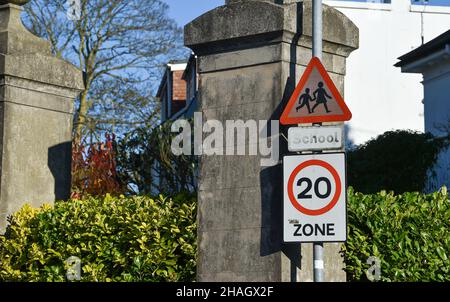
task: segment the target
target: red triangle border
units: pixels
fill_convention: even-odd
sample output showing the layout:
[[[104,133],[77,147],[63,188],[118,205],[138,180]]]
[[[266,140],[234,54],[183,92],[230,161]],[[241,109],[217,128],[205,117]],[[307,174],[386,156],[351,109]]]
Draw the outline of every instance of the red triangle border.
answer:
[[[307,67],[286,106],[281,116],[280,121],[281,125],[287,125],[307,123],[337,122],[338,121],[347,121],[352,118],[352,114],[332,80],[318,57],[313,57]],[[302,117],[289,117],[292,107],[296,105],[297,101],[313,70],[313,68],[317,68],[324,81],[330,90],[332,95],[341,109],[343,113],[336,115],[306,116]]]

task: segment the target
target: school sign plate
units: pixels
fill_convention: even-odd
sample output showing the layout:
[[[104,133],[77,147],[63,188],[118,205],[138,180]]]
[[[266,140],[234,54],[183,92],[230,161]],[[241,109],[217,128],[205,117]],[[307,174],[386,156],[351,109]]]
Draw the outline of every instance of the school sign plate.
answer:
[[[322,126],[320,127],[293,127],[289,128],[288,133],[288,147],[289,151],[294,152],[316,150],[338,150],[343,148],[343,143],[344,139],[343,134],[343,127],[337,126]]]

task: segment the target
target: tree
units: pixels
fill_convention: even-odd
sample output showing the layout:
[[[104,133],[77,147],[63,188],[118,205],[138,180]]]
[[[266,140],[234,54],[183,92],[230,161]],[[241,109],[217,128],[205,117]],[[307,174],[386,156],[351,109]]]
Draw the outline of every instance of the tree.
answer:
[[[197,156],[193,155],[174,155],[171,149],[172,139],[177,135],[171,132],[171,123],[167,122],[156,128],[139,127],[130,132],[121,140],[117,144],[117,150],[116,155],[118,176],[122,183],[127,185],[130,193],[149,194],[167,194],[174,195],[180,192],[195,192],[197,189]]]
[[[152,124],[156,120],[158,108],[153,96],[155,80],[159,77],[158,68],[167,60],[167,56],[175,56],[180,48],[181,32],[175,22],[167,16],[168,6],[160,0],[72,0],[73,4],[79,3],[79,19],[70,20],[66,4],[67,0],[37,0],[25,5],[26,14],[23,22],[35,34],[49,40],[54,54],[71,62],[84,71],[85,90],[81,94],[76,105],[74,119],[74,134],[75,142],[80,143],[82,137],[87,135],[98,136],[98,130],[117,132],[132,125]]]
[[[441,123],[435,123],[434,126],[435,130],[437,130],[439,136],[446,137],[450,140],[450,115],[448,116],[446,124],[445,122]]]
[[[72,149],[72,198],[84,198],[86,195],[99,196],[107,194],[116,195],[122,194],[125,190],[119,180],[117,174],[116,155],[114,146],[115,144],[115,135],[105,134],[105,141],[92,143],[88,145],[74,145]]]
[[[356,191],[367,194],[373,194],[382,190],[394,191],[397,195],[405,192],[422,191],[425,189],[429,169],[435,164],[438,154],[449,145],[447,137],[435,137],[430,133],[419,133],[411,131],[401,130],[389,131],[348,152],[348,177],[349,185],[355,188]]]

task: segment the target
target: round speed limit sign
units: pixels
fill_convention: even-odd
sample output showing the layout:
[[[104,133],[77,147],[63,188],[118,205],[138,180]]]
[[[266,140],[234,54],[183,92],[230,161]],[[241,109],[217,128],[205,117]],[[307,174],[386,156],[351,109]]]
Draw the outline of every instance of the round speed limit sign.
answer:
[[[318,154],[294,156],[286,156],[283,161],[284,175],[284,215],[283,219],[284,227],[284,242],[341,242],[346,240],[346,194],[345,153],[329,153],[327,154]]]

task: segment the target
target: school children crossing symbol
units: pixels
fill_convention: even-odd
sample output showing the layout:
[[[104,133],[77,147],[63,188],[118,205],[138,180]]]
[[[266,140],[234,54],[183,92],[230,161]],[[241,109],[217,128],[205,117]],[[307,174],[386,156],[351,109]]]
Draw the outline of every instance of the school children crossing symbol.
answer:
[[[308,65],[300,81],[290,99],[280,119],[281,124],[285,125],[307,123],[319,123],[326,122],[347,121],[351,119],[352,115],[339,92],[322,64],[318,58],[314,56]]]

